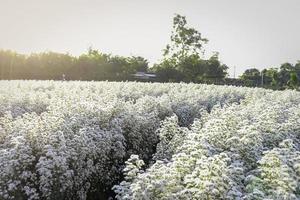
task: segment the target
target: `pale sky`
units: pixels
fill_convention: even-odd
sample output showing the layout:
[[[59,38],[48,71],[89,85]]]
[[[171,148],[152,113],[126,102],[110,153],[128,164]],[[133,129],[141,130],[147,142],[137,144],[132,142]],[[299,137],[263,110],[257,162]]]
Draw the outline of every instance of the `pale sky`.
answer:
[[[162,50],[169,41],[174,13],[185,15],[190,26],[195,28],[210,40],[206,48],[208,52],[219,51],[221,61],[230,67],[229,74],[233,76],[233,67],[236,66],[236,75],[248,68],[255,67],[260,69],[273,66],[278,67],[281,63],[288,62],[294,63],[300,59],[300,0],[105,0],[0,0],[0,49],[10,49],[22,53],[40,52],[48,50],[78,55],[86,51],[89,45],[103,52],[126,56],[135,55],[143,56],[153,63],[158,62],[161,58]]]

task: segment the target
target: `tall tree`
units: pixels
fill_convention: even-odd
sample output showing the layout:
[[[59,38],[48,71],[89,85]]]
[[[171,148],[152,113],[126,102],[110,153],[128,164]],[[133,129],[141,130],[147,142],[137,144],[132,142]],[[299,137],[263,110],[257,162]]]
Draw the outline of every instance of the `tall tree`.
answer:
[[[227,65],[222,65],[218,59],[218,54],[214,54],[209,60],[205,60],[201,58],[204,52],[203,45],[209,41],[207,39],[202,37],[201,33],[195,29],[188,26],[187,21],[185,17],[178,14],[176,14],[173,19],[173,28],[170,39],[170,42],[163,51],[164,58],[160,65],[159,63],[155,68],[161,80],[166,80],[161,76],[166,76],[168,80],[173,80],[189,82],[202,82],[205,78],[205,81],[210,80],[223,79],[226,75]]]
[[[171,43],[167,45],[165,49],[163,50],[165,54],[163,54],[165,58],[171,58],[178,62],[182,59],[190,55],[198,55],[199,53],[203,53],[202,48],[204,44],[208,42],[208,40],[207,39],[202,37],[200,32],[199,32],[195,29],[187,26],[187,21],[185,16],[182,16],[178,14],[177,13],[173,19],[173,29],[171,35]]]

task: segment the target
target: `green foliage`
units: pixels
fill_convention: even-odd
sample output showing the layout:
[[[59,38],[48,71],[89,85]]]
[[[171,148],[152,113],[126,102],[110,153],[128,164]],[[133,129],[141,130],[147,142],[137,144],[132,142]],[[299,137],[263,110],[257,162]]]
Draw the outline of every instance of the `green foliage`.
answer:
[[[278,90],[289,89],[299,90],[300,82],[300,60],[295,65],[288,63],[283,64],[278,68],[272,68],[264,69],[260,72],[258,69],[254,68],[247,69],[238,79],[227,77],[228,66],[221,63],[217,52],[207,59],[203,59],[204,50],[204,46],[209,40],[204,38],[198,30],[189,26],[185,16],[176,14],[173,19],[173,28],[170,38],[170,42],[163,51],[163,58],[161,62],[153,65],[150,69],[148,61],[145,58],[138,56],[125,57],[102,53],[95,49],[89,48],[87,52],[77,57],[64,53],[47,52],[39,53],[34,53],[30,55],[24,55],[8,50],[0,50],[0,80],[28,79],[43,80],[69,80],[100,81],[104,80],[115,81],[126,81],[139,80],[133,76],[138,72],[151,72],[156,74],[155,78],[151,78],[150,81],[167,82],[188,82],[214,84],[243,86],[256,87],[261,87]],[[147,77],[143,80],[148,80]]]
[[[275,68],[268,68],[270,69],[265,69],[262,71],[263,77],[264,75],[263,79],[263,83],[265,86],[269,86],[269,87],[274,89],[277,88],[279,83],[278,82],[278,70]]]
[[[141,72],[147,72],[148,70],[148,62],[145,58],[138,56],[132,56],[131,58],[130,56],[127,60],[129,64],[129,68],[131,71],[131,73],[138,71]]]
[[[174,61],[180,62],[182,58],[183,59],[191,55],[197,55],[201,52],[203,44],[207,43],[209,41],[205,38],[202,38],[201,33],[197,31],[197,30],[193,28],[187,27],[187,21],[185,17],[178,14],[177,13],[173,19],[173,30],[171,36],[171,43],[167,45],[167,46],[164,50],[164,54],[165,58],[172,58],[176,60]]]
[[[133,80],[132,75],[138,71],[148,72],[148,61],[141,57],[132,56],[132,57],[113,56],[109,54],[105,54],[90,48],[87,53],[83,54],[78,57],[75,57],[68,54],[51,52],[37,53],[27,56],[10,51],[0,50],[0,79],[6,79],[10,80],[15,79],[27,79],[50,80],[60,80],[64,79],[71,80],[113,80],[117,81],[126,80]]]
[[[175,67],[174,69],[174,64],[171,59],[169,60],[165,60],[159,64],[153,66],[152,70],[155,72],[158,77],[158,79],[162,82],[181,82],[179,81],[183,80],[183,74],[179,72]]]
[[[207,68],[205,72],[204,77],[209,80],[216,80],[225,78],[227,74],[227,71],[228,67],[220,62],[218,57],[218,53],[216,53],[208,60],[207,61]]]
[[[283,90],[281,89],[299,89],[300,84],[299,80],[300,76],[300,63],[299,61],[294,65],[293,65],[289,63],[285,63],[281,65],[279,69],[275,68],[271,68],[262,70],[260,74],[259,69],[251,68],[253,69],[248,69],[244,72],[240,78],[243,80],[245,85],[248,86],[262,86],[266,88]]]
[[[259,86],[261,79],[260,71],[258,69],[254,68],[249,68],[251,69],[247,69],[240,78],[246,82],[244,83],[248,86]]]
[[[295,89],[299,86],[299,83],[298,78],[296,72],[292,72],[291,74],[290,72],[290,79],[287,83],[290,88]]]
[[[178,81],[191,82],[203,82],[214,83],[215,81],[222,80],[227,74],[228,66],[221,64],[218,58],[218,53],[214,54],[210,59],[207,60],[200,58],[204,51],[202,46],[208,42],[208,40],[202,37],[200,32],[193,28],[188,27],[186,17],[176,14],[173,20],[173,28],[170,39],[170,45],[169,43],[163,51],[164,60],[159,64],[155,65],[153,71],[157,73],[159,80],[166,82],[173,81],[180,82]]]

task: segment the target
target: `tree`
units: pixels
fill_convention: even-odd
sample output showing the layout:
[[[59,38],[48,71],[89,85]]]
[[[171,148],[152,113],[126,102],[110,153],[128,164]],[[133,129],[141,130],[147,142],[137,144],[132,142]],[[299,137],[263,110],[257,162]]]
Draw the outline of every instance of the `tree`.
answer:
[[[68,73],[71,69],[73,67],[74,59],[73,57],[67,54],[58,53],[52,52],[44,52],[46,53],[42,53],[35,55],[38,57],[38,61],[40,70],[40,72],[39,76],[43,79],[47,79],[58,80],[62,79],[62,75]]]
[[[300,80],[300,60],[298,61],[297,62],[294,67],[295,71],[297,75],[298,80]]]
[[[199,53],[202,53],[202,46],[209,41],[207,39],[202,37],[200,32],[199,32],[193,28],[187,27],[187,21],[185,17],[178,14],[177,13],[173,19],[173,30],[171,36],[171,43],[167,45],[165,49],[163,50],[165,59],[172,58],[176,61],[179,62],[184,58],[189,56],[190,55],[199,55]]]
[[[79,56],[76,60],[76,62],[74,66],[70,71],[69,73],[72,79],[77,80],[105,80],[108,76],[107,68],[109,67],[108,64],[111,55],[102,53],[97,50],[95,50],[91,48],[89,48],[88,52]]]
[[[182,80],[186,82],[197,82],[201,79],[198,77],[202,77],[205,72],[207,63],[206,62],[205,60],[200,59],[199,55],[195,54],[192,54],[181,59],[177,65],[177,68],[176,68],[182,75]]]
[[[282,88],[283,87],[287,86],[288,81],[290,80],[290,75],[292,71],[293,73],[294,69],[294,68],[292,64],[288,63],[285,63],[280,66],[280,70],[278,74],[278,78],[279,84]]]
[[[129,69],[130,73],[141,72],[147,72],[149,67],[148,64],[149,64],[147,60],[144,58],[140,56],[132,56],[127,59],[127,61],[129,64]]]
[[[206,71],[204,75],[204,78],[207,80],[213,81],[220,80],[226,77],[227,73],[227,71],[228,67],[220,62],[219,59],[219,55],[220,54],[216,53],[212,56],[211,56],[209,60],[207,60],[207,67]]]
[[[245,71],[241,76],[240,78],[245,82],[246,86],[257,86],[255,87],[259,86],[261,79],[260,71],[258,69],[254,68],[252,68],[245,70]]]
[[[107,70],[109,78],[108,80],[125,80],[129,77],[130,77],[133,72],[130,70],[128,61],[125,57],[119,56],[112,56],[109,60],[109,66]]]
[[[276,68],[268,68],[270,69],[266,69],[262,70],[263,77],[263,81],[264,87],[275,89],[278,89],[278,69]]]
[[[157,76],[159,81],[164,82],[179,82],[183,80],[184,78],[182,73],[175,68],[174,69],[174,64],[172,61],[172,59],[167,59],[169,60],[164,60],[159,64],[154,65],[152,69],[151,70],[156,73]]]
[[[296,72],[292,72],[290,75],[290,79],[287,84],[289,87],[289,88],[293,89],[297,89],[299,86],[299,82]]]
[[[208,42],[208,40],[202,37],[200,32],[193,28],[187,26],[187,21],[185,17],[180,15],[176,14],[173,20],[173,29],[170,37],[171,41],[163,51],[164,60],[154,68],[159,75],[161,80],[172,80],[190,82],[200,82],[209,80],[213,82],[218,79],[222,79],[226,76],[227,72],[226,71],[228,67],[226,65],[222,65],[218,59],[218,53],[214,54],[209,60],[205,60],[201,58],[204,51],[202,46]],[[166,76],[165,78],[162,76]]]
[[[17,79],[21,77],[24,72],[24,68],[25,56],[17,53],[13,51],[7,50],[0,50],[0,79]]]

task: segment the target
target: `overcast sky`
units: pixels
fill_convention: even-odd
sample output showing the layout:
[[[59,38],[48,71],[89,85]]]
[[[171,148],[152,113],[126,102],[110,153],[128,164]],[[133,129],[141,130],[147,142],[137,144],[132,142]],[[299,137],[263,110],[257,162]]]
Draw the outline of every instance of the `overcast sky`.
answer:
[[[138,55],[145,57],[153,63],[161,60],[162,50],[169,41],[172,23],[172,17],[177,13],[186,16],[189,25],[201,32],[203,36],[210,40],[206,48],[208,52],[219,51],[221,61],[230,67],[229,74],[233,76],[233,67],[236,66],[236,74],[239,74],[247,68],[254,67],[261,69],[266,67],[277,66],[285,62],[295,63],[300,57],[300,0],[105,0],[0,0],[0,49],[10,49],[22,53],[40,52],[48,50],[60,52],[68,52],[74,55],[78,55],[85,52],[90,45],[103,52],[116,54],[125,56]]]

